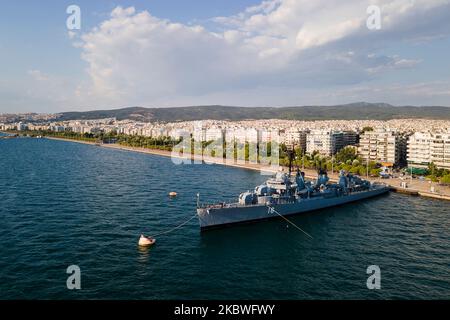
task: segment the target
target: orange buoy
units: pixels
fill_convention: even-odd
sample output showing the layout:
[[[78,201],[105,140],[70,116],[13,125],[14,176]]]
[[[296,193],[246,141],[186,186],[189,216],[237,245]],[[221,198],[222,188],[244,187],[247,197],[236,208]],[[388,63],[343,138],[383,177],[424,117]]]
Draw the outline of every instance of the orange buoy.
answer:
[[[151,246],[156,243],[156,239],[155,239],[141,235],[138,243],[140,247],[141,246]]]
[[[170,192],[169,195],[171,197],[176,197],[177,195],[177,193],[175,192]]]

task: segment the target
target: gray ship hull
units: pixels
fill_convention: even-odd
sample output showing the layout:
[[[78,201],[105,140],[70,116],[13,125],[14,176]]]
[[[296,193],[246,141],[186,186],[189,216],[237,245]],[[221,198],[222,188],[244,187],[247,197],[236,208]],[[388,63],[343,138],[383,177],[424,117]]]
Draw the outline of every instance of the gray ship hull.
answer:
[[[234,224],[250,222],[275,218],[281,218],[278,214],[274,212],[266,205],[262,204],[256,205],[239,205],[219,207],[199,208],[197,210],[201,230],[222,227]],[[284,216],[288,216],[336,206],[377,196],[389,192],[390,188],[386,186],[380,186],[377,188],[366,191],[357,192],[344,196],[329,198],[316,197],[307,199],[303,199],[297,202],[285,204],[279,204],[271,205],[278,213]]]

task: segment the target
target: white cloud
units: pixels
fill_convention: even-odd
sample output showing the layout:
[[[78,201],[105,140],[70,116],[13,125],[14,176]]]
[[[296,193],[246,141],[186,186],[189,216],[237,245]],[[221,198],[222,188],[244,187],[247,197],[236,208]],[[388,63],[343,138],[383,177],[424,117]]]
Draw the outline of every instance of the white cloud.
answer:
[[[0,90],[9,105],[44,106],[53,110],[110,108],[133,105],[152,106],[175,106],[200,104],[257,105],[275,105],[332,104],[363,100],[405,104],[450,104],[450,78],[424,82],[420,76],[410,78],[411,72],[402,77],[403,70],[421,67],[427,63],[414,49],[424,44],[424,51],[433,49],[433,45],[426,49],[427,42],[448,41],[450,33],[450,0],[350,0],[345,2],[337,0],[266,0],[233,16],[212,18],[206,25],[192,23],[184,24],[158,18],[146,11],[139,11],[132,7],[127,8],[117,7],[96,27],[84,34],[68,33],[68,37],[82,53],[82,58],[87,64],[87,80],[54,75],[38,70],[29,70],[26,82],[16,85],[17,89],[24,85],[28,88],[24,94],[9,84]],[[380,5],[382,14],[382,30],[371,31],[366,28],[367,8],[371,4]],[[393,74],[396,82],[383,81]],[[399,55],[396,48],[404,46]],[[410,45],[412,54],[405,53]]]
[[[68,34],[69,39],[75,39],[77,37],[77,33],[72,31],[68,31],[67,36]]]
[[[369,63],[370,61],[370,66],[366,69],[369,74],[374,74],[386,71],[386,70],[405,69],[412,68],[422,62],[421,60],[417,59],[407,59],[401,58],[397,55],[391,56],[378,56],[374,54],[370,54],[367,56]]]
[[[304,86],[320,86],[327,84],[359,83],[395,70],[414,67],[421,61],[407,57],[391,56],[376,53],[389,41],[406,41],[418,36],[422,39],[444,33],[448,36],[449,21],[443,29],[441,18],[443,13],[450,18],[450,0],[397,0],[393,1],[383,0],[366,2],[329,0],[317,1],[295,0],[269,0],[232,17],[221,17],[214,19],[217,27],[215,32],[208,30],[202,26],[176,23],[155,17],[146,11],[137,12],[133,7],[127,8],[118,7],[113,10],[110,17],[90,32],[82,36],[83,59],[87,62],[91,82],[83,92],[90,97],[102,100],[106,103],[152,105],[156,102],[173,100],[179,97],[199,97],[245,90],[251,91],[257,88],[284,87],[290,90]],[[380,5],[383,19],[382,30],[375,32],[369,31],[365,25],[367,6],[373,3]],[[431,17],[439,17],[439,25],[432,19],[420,24],[420,31],[415,26],[416,20]]]
[[[39,81],[47,81],[48,79],[48,75],[43,74],[40,70],[30,70],[27,72],[34,80]]]

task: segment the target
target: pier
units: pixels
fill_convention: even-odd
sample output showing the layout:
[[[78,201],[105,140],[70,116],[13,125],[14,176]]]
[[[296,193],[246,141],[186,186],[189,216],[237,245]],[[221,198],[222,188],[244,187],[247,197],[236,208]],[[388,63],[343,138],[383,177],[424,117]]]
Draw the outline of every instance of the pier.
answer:
[[[399,193],[401,193],[414,196],[419,196],[419,192],[417,190],[413,190],[406,188],[402,187],[398,187],[390,185],[391,191]]]

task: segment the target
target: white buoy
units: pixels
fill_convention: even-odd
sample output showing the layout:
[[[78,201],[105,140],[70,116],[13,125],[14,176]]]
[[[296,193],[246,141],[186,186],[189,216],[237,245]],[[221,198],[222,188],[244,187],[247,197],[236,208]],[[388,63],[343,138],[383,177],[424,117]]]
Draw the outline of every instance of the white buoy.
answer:
[[[156,241],[157,240],[147,237],[146,237],[143,235],[141,235],[138,243],[140,247],[141,246],[149,246],[153,245]]]
[[[177,195],[177,193],[175,192],[170,192],[169,195],[171,197],[176,197]]]

